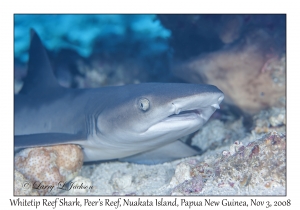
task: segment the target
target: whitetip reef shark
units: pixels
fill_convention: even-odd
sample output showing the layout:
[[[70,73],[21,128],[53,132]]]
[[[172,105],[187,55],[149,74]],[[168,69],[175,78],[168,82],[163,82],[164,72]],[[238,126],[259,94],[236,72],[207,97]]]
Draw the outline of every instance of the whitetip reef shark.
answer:
[[[39,37],[35,31],[31,29],[31,42],[29,52],[28,72],[21,90],[14,98],[14,142],[15,152],[25,148],[63,144],[76,144],[82,146],[85,162],[93,161],[118,159],[124,161],[145,164],[156,164],[198,154],[198,152],[177,139],[196,131],[210,118],[224,98],[223,93],[217,87],[210,85],[175,83],[146,83],[130,85],[105,87],[89,89],[73,89],[60,86],[55,77],[46,51]]]

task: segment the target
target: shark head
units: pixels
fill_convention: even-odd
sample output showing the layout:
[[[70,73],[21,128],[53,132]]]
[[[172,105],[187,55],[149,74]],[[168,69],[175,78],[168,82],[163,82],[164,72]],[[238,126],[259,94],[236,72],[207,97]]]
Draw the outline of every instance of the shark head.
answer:
[[[224,98],[223,94],[217,87],[210,85],[171,83],[146,83],[142,84],[122,86],[122,95],[117,92],[113,92],[117,95],[111,95],[110,99],[106,103],[106,107],[97,117],[97,131],[103,140],[106,136],[112,142],[120,144],[144,145],[138,148],[154,148],[161,145],[169,143],[176,140],[181,137],[196,131],[206,122],[219,106]]]

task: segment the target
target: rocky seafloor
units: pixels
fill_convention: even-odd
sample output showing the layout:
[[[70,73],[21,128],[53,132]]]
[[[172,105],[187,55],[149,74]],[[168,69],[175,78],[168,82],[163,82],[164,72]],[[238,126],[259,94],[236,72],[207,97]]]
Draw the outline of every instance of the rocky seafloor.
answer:
[[[274,131],[259,137],[254,135],[250,135],[238,140],[227,146],[221,146],[214,150],[209,150],[201,156],[197,156],[162,164],[149,166],[117,162],[105,163],[97,165],[83,166],[81,173],[82,177],[88,177],[95,189],[86,193],[92,195],[285,195],[286,173],[286,157],[285,153],[286,145],[286,141],[285,134],[279,132]]]

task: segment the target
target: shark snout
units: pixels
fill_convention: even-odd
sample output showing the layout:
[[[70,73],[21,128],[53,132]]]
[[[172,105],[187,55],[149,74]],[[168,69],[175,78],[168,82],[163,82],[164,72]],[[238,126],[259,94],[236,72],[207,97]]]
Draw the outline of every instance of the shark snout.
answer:
[[[203,120],[203,123],[206,122],[215,111],[216,109],[220,109],[220,104],[224,98],[224,96],[222,92],[218,92],[214,93],[202,94],[195,95],[188,97],[177,99],[171,103],[172,105],[172,109],[171,113],[173,113],[167,117],[174,120],[176,117],[180,117],[180,119],[184,119],[184,117],[189,118],[194,116],[195,117]]]

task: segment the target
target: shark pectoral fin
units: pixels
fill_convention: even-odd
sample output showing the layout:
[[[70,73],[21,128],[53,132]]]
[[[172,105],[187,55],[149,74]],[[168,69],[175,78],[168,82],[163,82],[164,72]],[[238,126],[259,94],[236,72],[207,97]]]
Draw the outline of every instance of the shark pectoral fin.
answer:
[[[14,144],[15,152],[25,148],[41,146],[47,146],[61,144],[65,144],[69,143],[76,144],[77,141],[83,141],[84,139],[82,135],[76,134],[56,133],[40,133],[40,134],[20,135],[15,135],[14,138]]]
[[[193,149],[187,145],[180,141],[176,141],[174,142],[166,145],[156,149],[148,151],[135,155],[120,159],[118,160],[125,162],[130,162],[140,164],[145,164],[149,165],[156,164],[173,161],[174,160],[186,157],[193,156],[199,154],[199,152]]]

